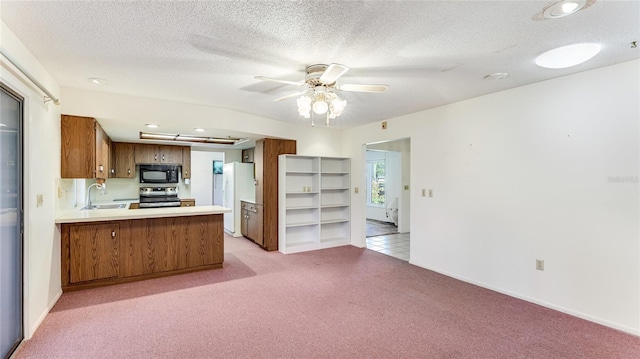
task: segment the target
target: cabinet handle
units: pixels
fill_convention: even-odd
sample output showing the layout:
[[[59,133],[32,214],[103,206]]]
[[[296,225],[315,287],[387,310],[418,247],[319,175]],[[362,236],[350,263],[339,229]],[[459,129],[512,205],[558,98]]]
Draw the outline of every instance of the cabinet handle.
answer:
[[[111,173],[114,174],[115,174],[115,169],[111,169]]]
[[[157,154],[154,154],[154,161],[157,161]]]
[[[116,232],[114,231],[113,230],[111,234],[113,239],[114,238],[116,237]]]
[[[188,170],[185,170],[185,176],[188,175]]]
[[[128,169],[128,174],[131,174],[131,169]]]
[[[162,161],[165,161],[165,157],[166,156],[162,155]]]
[[[104,172],[104,168],[103,165],[99,165],[99,172]]]

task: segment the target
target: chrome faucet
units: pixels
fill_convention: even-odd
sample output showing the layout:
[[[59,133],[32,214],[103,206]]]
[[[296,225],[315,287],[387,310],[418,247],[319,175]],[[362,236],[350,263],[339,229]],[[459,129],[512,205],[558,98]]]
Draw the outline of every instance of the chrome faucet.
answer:
[[[104,190],[103,191],[106,189],[106,185],[104,182],[103,184],[97,183],[92,183],[87,189],[87,201],[86,208],[90,209],[92,207],[91,194],[91,188],[95,187],[94,186],[100,190]]]

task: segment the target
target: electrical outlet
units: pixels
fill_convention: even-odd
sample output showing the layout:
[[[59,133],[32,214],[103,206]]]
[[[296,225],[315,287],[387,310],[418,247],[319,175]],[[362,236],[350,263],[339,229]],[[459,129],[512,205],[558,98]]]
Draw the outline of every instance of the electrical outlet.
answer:
[[[62,187],[58,187],[57,190],[57,196],[58,198],[62,198],[64,194],[64,191]]]
[[[354,193],[357,194],[359,193],[359,188],[357,187],[354,188]]]
[[[382,127],[383,131],[385,129],[387,129],[387,121],[383,121],[382,123]]]
[[[409,185],[404,185],[404,190],[409,190]]]
[[[422,197],[426,197],[426,189],[422,189],[421,194],[422,192]]]
[[[428,197],[433,197],[433,191],[434,190],[430,189],[428,191]]]
[[[41,207],[43,204],[43,195],[41,194],[37,194],[36,199],[37,200],[36,207]]]
[[[544,271],[544,260],[538,259],[536,259],[536,270]]]

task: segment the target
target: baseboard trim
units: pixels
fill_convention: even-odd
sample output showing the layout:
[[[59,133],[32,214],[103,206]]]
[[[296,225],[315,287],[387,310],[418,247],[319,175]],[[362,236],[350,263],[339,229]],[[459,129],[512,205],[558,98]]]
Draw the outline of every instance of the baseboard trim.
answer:
[[[53,307],[57,302],[63,293],[61,289],[56,293],[56,294],[52,301],[49,304],[45,310],[31,328],[29,328],[29,332],[28,333],[24,333],[25,339],[23,340],[29,340],[42,323],[48,314],[52,309]]]
[[[428,266],[424,266],[411,261],[409,263],[425,269],[430,270],[449,277],[487,289],[519,299],[548,308],[560,312],[617,330],[639,337],[640,337],[640,329],[630,327],[613,322],[591,315],[553,304],[548,302],[522,295],[474,280],[447,272],[440,269]]]

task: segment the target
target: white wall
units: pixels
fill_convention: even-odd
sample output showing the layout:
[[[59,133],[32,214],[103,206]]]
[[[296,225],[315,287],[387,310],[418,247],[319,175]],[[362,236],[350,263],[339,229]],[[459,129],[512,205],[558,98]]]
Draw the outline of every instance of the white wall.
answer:
[[[638,209],[640,61],[636,60],[501,92],[389,120],[387,130],[381,130],[378,122],[345,131],[345,151],[352,159],[352,168],[363,167],[362,144],[411,136],[411,263],[638,335],[640,331],[640,259]],[[352,195],[352,218],[364,218],[363,192]],[[352,243],[362,246],[364,242],[363,224],[352,226]],[[545,259],[545,271],[535,271],[535,259]],[[421,188],[434,190],[434,198],[420,196]],[[353,186],[363,187],[365,182],[355,175]]]
[[[213,191],[213,161],[224,161],[224,153],[220,152],[200,151],[192,151],[191,158],[192,174],[191,185],[190,183],[192,196],[196,201],[196,205],[212,205]]]
[[[56,201],[56,186],[60,181],[60,156],[54,154],[60,154],[60,108],[52,103],[43,104],[43,94],[3,60],[0,69],[0,80],[24,97],[24,185],[24,223],[25,227],[24,240],[24,322],[25,338],[30,338],[57,299],[61,295],[60,278],[60,238],[54,222],[57,208],[69,206],[68,196]],[[48,73],[5,25],[1,23],[0,34],[3,51],[34,77],[55,95],[60,97],[60,89]],[[40,193],[43,197],[43,206],[36,206],[36,197]]]

